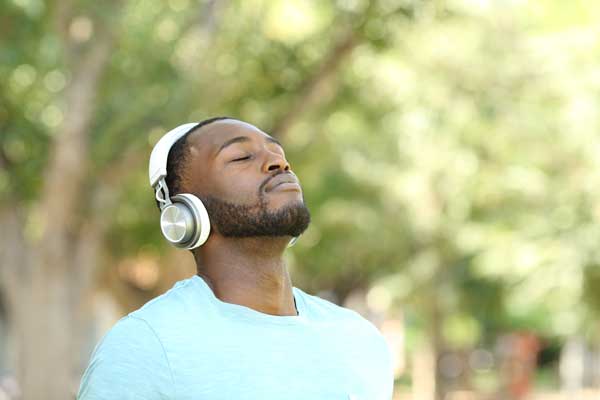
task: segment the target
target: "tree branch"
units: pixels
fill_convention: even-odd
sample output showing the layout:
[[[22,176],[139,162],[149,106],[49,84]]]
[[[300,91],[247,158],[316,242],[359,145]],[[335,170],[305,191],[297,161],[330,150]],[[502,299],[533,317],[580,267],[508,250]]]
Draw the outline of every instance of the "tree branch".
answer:
[[[312,75],[308,77],[300,87],[298,95],[288,110],[274,125],[272,131],[278,138],[283,139],[288,133],[290,129],[303,113],[315,105],[320,99],[327,81],[332,78],[341,65],[351,54],[354,49],[365,39],[363,31],[367,23],[374,18],[379,19],[378,23],[386,23],[387,19],[395,15],[412,16],[414,6],[403,5],[385,14],[377,14],[378,1],[374,0],[369,2],[366,8],[357,19],[336,44],[328,55]]]
[[[73,0],[55,0],[57,1],[48,2],[51,16],[52,16],[51,21],[54,27],[59,34],[63,42],[68,42],[68,37],[69,21],[72,15],[73,4]]]
[[[199,31],[204,47],[206,47],[211,43],[213,35],[215,34],[218,24],[218,15],[221,10],[227,7],[228,3],[228,0],[209,0],[204,4],[199,13],[194,14],[182,28],[180,31],[180,38],[184,37],[191,31]]]
[[[4,150],[2,146],[0,144],[0,170],[4,169],[5,170],[9,170],[13,165],[12,161],[9,159]]]
[[[16,206],[8,205],[0,209],[0,224],[4,233],[0,245],[0,290],[6,295],[4,296],[10,304],[9,309],[14,310],[15,303],[23,280],[28,278],[29,267],[27,251],[22,251],[26,242],[23,233],[23,224],[24,218],[21,218],[20,211]]]
[[[78,208],[83,197],[84,181],[87,173],[89,154],[89,130],[94,113],[95,97],[102,74],[108,63],[114,42],[113,30],[99,24],[94,37],[83,47],[73,47],[71,42],[64,43],[72,69],[72,77],[65,90],[65,118],[58,128],[50,147],[50,156],[39,201],[36,205],[36,212],[42,219],[42,223],[39,249],[42,262],[36,263],[35,268],[69,269],[68,257],[72,244],[72,235],[76,229]]]
[[[334,47],[327,57],[313,75],[309,76],[301,86],[299,94],[286,113],[274,125],[272,130],[277,137],[282,139],[286,136],[292,125],[296,122],[300,115],[316,103],[320,97],[326,83],[336,72],[344,59],[348,57],[359,42],[359,38],[354,31],[350,30],[345,35]]]

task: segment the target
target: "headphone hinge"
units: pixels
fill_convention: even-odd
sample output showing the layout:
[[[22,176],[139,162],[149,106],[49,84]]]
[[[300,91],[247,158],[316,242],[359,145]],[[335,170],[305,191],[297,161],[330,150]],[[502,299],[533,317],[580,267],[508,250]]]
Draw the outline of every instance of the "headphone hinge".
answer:
[[[155,199],[159,202],[159,206],[162,211],[167,206],[172,204],[170,197],[169,191],[163,176],[157,183],[155,187]]]

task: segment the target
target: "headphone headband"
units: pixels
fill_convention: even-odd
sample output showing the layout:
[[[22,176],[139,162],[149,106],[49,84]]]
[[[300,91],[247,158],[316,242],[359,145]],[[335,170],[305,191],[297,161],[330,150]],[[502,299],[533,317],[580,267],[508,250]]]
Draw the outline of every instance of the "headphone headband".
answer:
[[[166,177],[167,173],[166,169],[167,165],[168,156],[170,149],[175,143],[179,139],[187,133],[193,128],[199,124],[197,123],[187,123],[178,126],[165,134],[161,138],[156,144],[151,152],[149,166],[149,180],[152,187],[156,186],[160,180]]]

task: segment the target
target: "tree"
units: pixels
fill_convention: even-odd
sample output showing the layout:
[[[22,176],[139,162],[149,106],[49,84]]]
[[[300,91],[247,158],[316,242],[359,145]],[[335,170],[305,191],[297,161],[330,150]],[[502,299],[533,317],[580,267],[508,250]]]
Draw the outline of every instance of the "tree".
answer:
[[[217,109],[254,120],[250,105],[259,101],[265,106],[277,111],[261,122],[276,124],[282,137],[309,103],[314,103],[322,88],[362,38],[362,30],[375,15],[371,8],[351,10],[336,15],[331,5],[320,6],[325,15],[314,28],[313,36],[304,43],[296,38],[288,42],[285,32],[275,32],[273,38],[247,34],[275,8],[265,1],[263,13],[254,14],[243,1],[228,4],[209,1],[198,7],[182,2],[148,4],[112,2],[97,4],[64,2],[9,5],[2,26],[13,28],[5,41],[13,43],[4,54],[3,73],[11,77],[3,86],[2,135],[0,144],[1,190],[0,222],[6,233],[0,248],[0,289],[6,298],[11,328],[17,341],[18,377],[26,399],[62,399],[72,396],[74,358],[78,356],[86,312],[82,305],[107,254],[127,255],[149,238],[141,233],[117,243],[110,238],[128,236],[127,225],[146,228],[148,218],[139,214],[120,218],[119,200],[128,194],[133,179],[136,195],[147,197],[144,210],[155,214],[145,176],[145,162],[158,133],[189,118],[198,120]],[[278,58],[291,66],[288,78],[267,79],[283,65],[271,63]],[[238,81],[233,81],[235,65],[252,60]],[[286,85],[292,83],[302,87],[296,100]],[[300,59],[294,52],[312,48],[312,56]],[[237,59],[230,53],[231,42],[241,49]],[[219,22],[222,17],[236,21],[223,28]],[[342,23],[331,27],[325,21],[335,19]],[[300,104],[285,111],[284,104]],[[319,37],[333,37],[323,43]],[[154,224],[147,231],[156,231]]]

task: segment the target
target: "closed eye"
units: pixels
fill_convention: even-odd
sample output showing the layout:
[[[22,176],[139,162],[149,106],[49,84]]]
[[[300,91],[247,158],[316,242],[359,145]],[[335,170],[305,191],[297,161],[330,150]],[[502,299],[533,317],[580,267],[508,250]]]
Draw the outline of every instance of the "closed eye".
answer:
[[[245,156],[231,160],[232,162],[241,161],[247,160],[251,158],[251,157],[252,156],[248,155],[246,156]]]

